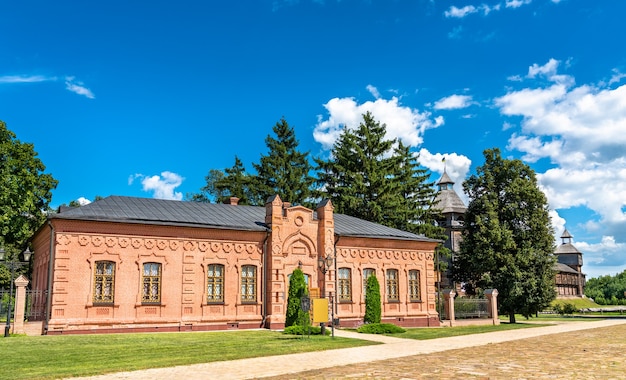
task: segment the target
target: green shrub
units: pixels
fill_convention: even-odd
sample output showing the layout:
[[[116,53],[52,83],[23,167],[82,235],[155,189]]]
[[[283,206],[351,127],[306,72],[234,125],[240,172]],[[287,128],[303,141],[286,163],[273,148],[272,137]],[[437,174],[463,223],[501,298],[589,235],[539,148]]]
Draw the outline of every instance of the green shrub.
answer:
[[[370,324],[365,324],[361,326],[356,330],[360,333],[377,334],[385,334],[404,333],[406,330],[396,325],[389,323],[368,323]]]
[[[364,323],[380,323],[381,319],[381,303],[380,286],[378,281],[375,275],[371,275],[367,280],[366,287],[365,308]]]
[[[556,304],[554,307],[554,311],[561,315],[570,315],[578,311],[578,310],[574,304],[570,303],[566,303],[562,304]]]
[[[309,331],[309,326],[292,325],[284,329],[283,334],[292,335],[321,335],[321,328],[318,326],[310,326],[310,334]],[[326,328],[325,335],[330,335],[331,331]]]
[[[310,318],[308,312],[304,312],[301,307],[301,298],[307,294],[307,287],[302,270],[297,267],[290,276],[288,294],[286,318],[285,326],[288,327],[294,325],[308,326],[310,323]]]

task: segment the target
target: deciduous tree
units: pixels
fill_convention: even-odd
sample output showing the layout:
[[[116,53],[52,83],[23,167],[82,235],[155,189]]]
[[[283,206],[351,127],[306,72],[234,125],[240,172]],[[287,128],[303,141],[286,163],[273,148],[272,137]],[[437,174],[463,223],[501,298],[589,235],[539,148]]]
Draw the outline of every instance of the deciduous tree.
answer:
[[[478,289],[496,288],[499,293],[498,300],[501,314],[509,314],[511,323],[515,323],[515,312],[528,317],[548,306],[555,296],[554,283],[554,241],[546,197],[538,187],[534,170],[519,160],[503,159],[498,148],[484,151],[485,164],[477,169],[477,173],[465,181],[463,185],[470,200],[465,216],[465,229],[460,251],[454,262],[453,274],[456,281],[463,282],[470,294]]]
[[[45,220],[52,196],[52,190],[56,188],[58,182],[50,174],[44,173],[45,167],[31,143],[23,143],[17,139],[15,134],[7,128],[5,123],[0,120],[0,179],[2,186],[0,193],[0,243],[7,253],[7,257],[11,258],[26,248],[27,241]]]

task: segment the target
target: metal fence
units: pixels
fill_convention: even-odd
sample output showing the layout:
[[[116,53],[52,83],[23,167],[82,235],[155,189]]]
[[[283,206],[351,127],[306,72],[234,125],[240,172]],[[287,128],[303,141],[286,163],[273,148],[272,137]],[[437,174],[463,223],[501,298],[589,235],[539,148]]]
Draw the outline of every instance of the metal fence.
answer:
[[[470,298],[462,297],[456,297],[454,302],[455,319],[474,318],[489,318],[489,300],[487,299]]]
[[[46,291],[30,290],[26,290],[25,320],[34,321],[44,320],[45,315],[46,295]],[[0,320],[6,321],[9,302],[10,290],[2,289],[4,290],[0,290]],[[11,300],[11,310],[10,314],[12,320],[15,313],[15,298],[16,292],[14,291]]]

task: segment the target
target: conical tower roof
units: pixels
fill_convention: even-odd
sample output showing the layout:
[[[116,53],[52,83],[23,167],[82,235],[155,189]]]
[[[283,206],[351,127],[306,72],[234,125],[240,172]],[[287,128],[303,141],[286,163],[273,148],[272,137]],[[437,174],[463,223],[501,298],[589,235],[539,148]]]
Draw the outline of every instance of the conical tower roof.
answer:
[[[437,184],[439,188],[435,201],[436,206],[440,209],[442,214],[451,213],[464,214],[467,208],[463,201],[453,188],[454,182],[447,173],[445,169]]]

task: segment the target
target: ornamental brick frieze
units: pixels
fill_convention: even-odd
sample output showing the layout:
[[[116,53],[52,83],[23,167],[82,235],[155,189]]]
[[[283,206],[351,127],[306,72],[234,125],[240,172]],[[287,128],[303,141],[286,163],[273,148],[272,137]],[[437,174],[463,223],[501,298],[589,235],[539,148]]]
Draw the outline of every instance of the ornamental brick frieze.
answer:
[[[347,248],[340,248],[338,251],[339,256],[345,258],[351,258],[389,260],[433,260],[433,254],[418,251],[408,250],[381,250],[369,249]]]
[[[84,247],[91,246],[95,247],[122,248],[126,248],[131,247],[135,249],[145,248],[150,250],[161,251],[167,250],[176,251],[182,247],[183,251],[222,252],[233,254],[261,254],[261,249],[258,243],[248,242],[214,241],[181,240],[175,239],[159,239],[132,237],[124,237],[93,235],[84,235],[58,234],[56,237],[56,245],[65,246],[75,242]]]

